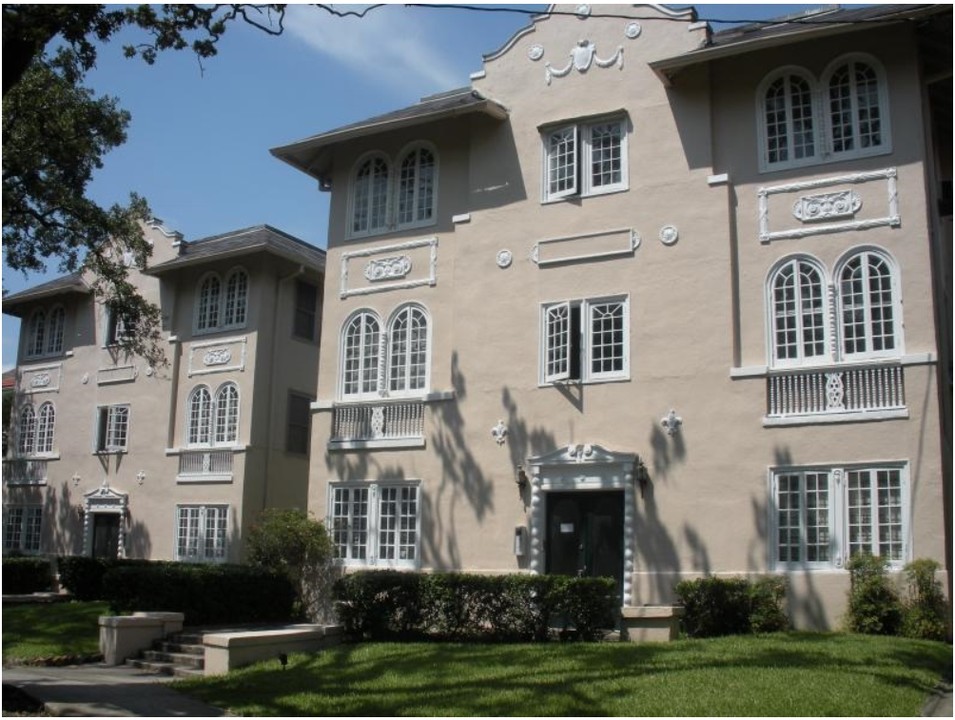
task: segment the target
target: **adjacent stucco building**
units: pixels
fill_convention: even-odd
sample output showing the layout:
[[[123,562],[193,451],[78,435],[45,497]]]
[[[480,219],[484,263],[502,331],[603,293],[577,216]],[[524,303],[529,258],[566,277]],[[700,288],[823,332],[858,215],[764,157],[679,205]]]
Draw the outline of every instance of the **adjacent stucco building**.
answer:
[[[340,561],[347,566],[611,575],[619,579],[623,605],[671,603],[675,581],[704,574],[787,574],[792,617],[799,627],[834,627],[844,610],[848,556],[861,550],[887,556],[895,569],[916,557],[933,557],[950,569],[951,465],[951,10],[938,5],[832,10],[791,22],[714,33],[691,11],[657,7],[557,5],[485,59],[470,86],[272,150],[332,194],[322,346],[312,424],[309,508],[329,521]]]
[[[131,280],[161,311],[165,364],[152,365],[122,350],[123,319],[93,295],[87,278],[80,272],[4,297],[3,312],[22,319],[8,455],[3,464],[4,551],[199,561],[239,561],[243,533],[265,507],[305,507],[308,466],[308,408],[315,396],[325,253],[270,226],[255,227],[190,242],[155,221],[144,229],[153,252],[148,269],[129,268]]]

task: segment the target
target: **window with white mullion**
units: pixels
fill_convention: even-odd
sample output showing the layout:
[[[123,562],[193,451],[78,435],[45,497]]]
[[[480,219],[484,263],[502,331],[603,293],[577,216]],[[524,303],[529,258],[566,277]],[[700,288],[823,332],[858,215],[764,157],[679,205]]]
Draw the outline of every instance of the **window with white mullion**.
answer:
[[[867,553],[883,557],[891,562],[900,562],[904,560],[903,508],[901,472],[897,469],[865,469],[847,471],[847,506],[848,548],[850,557],[860,553]]]
[[[765,160],[768,166],[794,164],[814,157],[816,153],[812,86],[808,80],[795,74],[787,74],[778,78],[767,88],[763,100],[763,115],[765,138]]]
[[[47,354],[60,354],[63,350],[64,329],[65,321],[65,309],[61,306],[56,306],[51,311],[49,317],[49,324],[47,336],[46,349]]]
[[[547,199],[555,199],[577,194],[578,190],[578,130],[576,126],[571,126],[550,131],[546,139],[547,147],[546,151],[547,161],[546,169]]]
[[[227,383],[217,391],[215,403],[215,430],[214,437],[216,445],[232,445],[237,441],[238,433],[239,393],[235,385]]]
[[[861,252],[845,264],[840,276],[841,330],[843,351],[846,356],[881,355],[894,353],[896,349],[895,303],[892,272],[886,260],[875,252]]]
[[[773,324],[773,363],[782,365],[814,358],[823,358],[827,351],[826,336],[826,326],[827,322],[825,288],[820,270],[805,260],[793,259],[777,270],[771,284]]]
[[[36,441],[36,414],[32,405],[27,405],[21,409],[18,424],[18,450],[20,455],[28,455],[34,452]]]
[[[364,562],[368,559],[369,523],[369,487],[332,487],[331,533],[336,558],[343,560]]]
[[[572,343],[570,315],[570,305],[567,301],[545,308],[545,371],[544,378],[545,382],[553,382],[570,379],[571,363],[570,359]]]
[[[879,78],[873,67],[863,62],[851,61],[833,70],[828,83],[829,110],[829,125],[833,154],[843,154],[878,147],[882,145],[882,115]]]
[[[36,452],[39,454],[49,454],[53,452],[54,448],[55,416],[55,408],[51,402],[46,402],[41,405],[38,414],[36,440]]]
[[[182,506],[177,509],[177,559],[184,560],[197,559],[199,553],[198,549],[199,537],[200,510],[199,506]]]
[[[351,235],[359,236],[387,228],[389,180],[389,163],[384,157],[376,156],[366,160],[358,167],[354,181]]]
[[[377,395],[379,388],[379,361],[383,339],[379,319],[370,312],[363,312],[358,314],[348,322],[345,328],[343,340],[342,369],[342,396],[359,397]]]
[[[27,552],[38,552],[40,547],[42,524],[42,507],[30,505],[4,507],[4,517],[5,523],[3,541],[4,550],[13,550]]]
[[[397,565],[414,563],[417,555],[417,487],[411,486],[381,487],[379,495],[378,530],[378,559],[383,564]]]
[[[226,544],[227,512],[227,508],[223,506],[206,506],[205,511],[204,560],[221,560],[225,558]]]
[[[245,271],[241,269],[232,271],[227,278],[223,318],[223,327],[236,327],[243,326],[246,321],[248,286],[248,277]]]
[[[428,223],[433,219],[434,207],[434,181],[436,166],[434,155],[428,148],[418,147],[409,152],[400,162],[397,192],[397,225],[402,228]]]
[[[198,330],[207,330],[217,328],[220,322],[220,307],[221,283],[218,276],[210,275],[204,279],[200,287],[197,314],[196,326]]]
[[[388,335],[389,357],[389,370],[388,388],[391,393],[404,393],[425,390],[427,386],[428,352],[428,334],[427,317],[422,309],[414,306],[401,307],[392,320]]]
[[[586,186],[584,190],[585,194],[595,194],[623,188],[626,183],[626,133],[623,120],[617,120],[598,123],[584,127],[586,165],[589,169]]]
[[[588,345],[590,370],[589,377],[595,379],[621,376],[626,373],[627,349],[625,345],[626,329],[625,304],[621,301],[590,303],[589,308],[589,331],[590,341]]]
[[[228,505],[179,505],[177,509],[177,521],[176,559],[180,561],[193,562],[213,562],[226,560],[228,537]]]
[[[129,416],[129,407],[122,405],[108,407],[107,415],[106,442],[106,449],[123,449],[127,448]]]
[[[209,391],[204,385],[194,390],[189,402],[189,416],[187,424],[187,444],[193,446],[206,446],[211,444],[212,436],[211,430],[212,422],[212,399]]]
[[[833,558],[832,531],[833,514],[831,505],[830,476],[828,471],[784,472],[776,476],[776,561],[785,564],[829,564]]]

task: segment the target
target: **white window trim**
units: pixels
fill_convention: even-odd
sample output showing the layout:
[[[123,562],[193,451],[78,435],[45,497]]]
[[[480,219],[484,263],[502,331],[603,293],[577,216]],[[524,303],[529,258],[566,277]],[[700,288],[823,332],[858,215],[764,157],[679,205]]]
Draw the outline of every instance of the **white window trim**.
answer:
[[[913,538],[912,531],[910,470],[908,461],[880,461],[826,464],[818,465],[790,465],[770,467],[767,476],[769,540],[767,544],[768,565],[771,569],[783,571],[800,570],[823,571],[843,571],[849,559],[849,539],[847,491],[847,476],[850,471],[860,471],[898,470],[900,479],[903,550],[901,559],[888,561],[890,569],[899,570],[912,558]],[[811,472],[828,473],[830,553],[831,560],[819,562],[784,562],[778,560],[779,527],[778,518],[777,477],[788,473],[803,474]],[[878,510],[877,500],[873,510]],[[801,530],[805,531],[805,526],[801,524]],[[800,512],[806,512],[803,505]]]
[[[346,223],[346,238],[351,239],[361,238],[383,234],[389,232],[391,228],[392,207],[393,199],[393,181],[394,167],[390,157],[378,150],[374,150],[362,154],[354,164],[349,175],[348,188],[348,197]],[[354,230],[354,224],[357,198],[356,193],[358,174],[362,165],[379,157],[384,160],[388,167],[385,195],[386,199],[384,222],[383,226],[370,227],[365,230]]]
[[[398,153],[396,162],[390,166],[392,180],[389,195],[389,210],[395,214],[388,217],[396,230],[404,230],[434,226],[437,221],[437,212],[439,205],[438,193],[439,189],[439,177],[440,161],[437,149],[432,143],[418,140],[408,144]],[[398,206],[398,194],[400,190],[400,170],[402,162],[411,152],[416,152],[421,149],[425,149],[430,152],[434,160],[432,205],[430,219],[413,221],[402,223],[397,220]]]
[[[31,361],[37,359],[64,356],[66,346],[66,309],[62,303],[56,303],[48,307],[35,308],[22,324],[23,350],[23,358]],[[60,350],[51,349],[52,329],[51,319],[56,310],[60,310],[62,314],[62,324],[60,330]],[[42,345],[40,352],[35,352],[36,339],[33,330],[34,317],[42,313],[44,317],[44,333]]]
[[[783,257],[772,266],[765,282],[766,334],[767,345],[766,350],[769,366],[776,369],[812,367],[833,364],[834,332],[832,311],[833,295],[832,281],[825,266],[816,258],[807,254],[800,253]],[[824,326],[824,353],[819,356],[807,358],[803,357],[803,345],[800,337],[798,358],[777,358],[775,316],[776,308],[774,286],[778,275],[786,266],[794,262],[811,264],[819,274],[822,287],[822,310]],[[798,328],[802,329],[801,314]],[[796,301],[798,306],[800,302],[798,297]]]
[[[865,53],[849,53],[837,57],[828,64],[818,80],[806,68],[790,65],[777,68],[765,76],[756,89],[756,106],[759,173],[768,173],[888,154],[892,153],[892,138],[887,75],[882,64],[873,56]],[[877,146],[836,153],[832,151],[832,139],[831,116],[829,112],[829,81],[834,71],[845,63],[859,61],[871,66],[878,77],[882,142]],[[783,75],[799,75],[810,83],[813,106],[814,155],[808,157],[782,162],[768,163],[768,137],[765,114],[765,94],[770,85]]]
[[[347,567],[367,567],[417,569],[421,564],[421,548],[422,530],[421,526],[422,484],[420,480],[397,481],[399,482],[373,481],[328,482],[327,487],[327,526],[332,532],[334,528],[334,492],[335,488],[352,489],[368,489],[368,517],[366,559],[338,558],[334,560],[336,564]],[[405,488],[410,487],[416,489],[415,515],[415,558],[411,560],[382,560],[379,556],[379,530],[381,490],[385,488]]]
[[[356,401],[381,398],[383,389],[384,362],[386,349],[385,338],[387,333],[378,313],[370,308],[361,308],[348,315],[343,323],[339,333],[339,349],[338,397],[347,401]],[[359,390],[354,393],[346,393],[345,389],[346,355],[347,348],[346,335],[350,325],[361,315],[367,315],[373,318],[378,324],[378,346],[374,360],[377,364],[377,379],[375,388],[367,391],[361,389],[364,364],[364,352],[360,354],[361,361],[358,380]],[[364,334],[362,330],[360,342],[364,344]]]
[[[175,506],[174,521],[174,543],[175,561],[202,564],[216,564],[228,562],[229,544],[230,508],[229,504],[217,503],[180,503]],[[199,523],[197,541],[197,546],[204,551],[205,547],[206,526],[205,521],[206,517],[205,513],[209,508],[224,509],[226,527],[221,557],[206,557],[204,553],[196,557],[181,556],[179,541],[179,531],[180,511],[185,508],[197,508],[199,512]]]
[[[540,307],[539,334],[539,387],[546,387],[558,384],[580,383],[585,384],[626,381],[630,379],[631,338],[630,325],[630,294],[621,294],[542,303]],[[577,343],[581,353],[580,362],[580,378],[570,379],[564,372],[549,378],[546,371],[547,357],[547,314],[550,308],[566,305],[569,310],[575,306],[580,306],[580,337]],[[594,305],[618,302],[623,304],[623,368],[619,371],[593,373],[591,369],[592,363],[592,316],[591,309]],[[573,351],[574,343],[571,339],[569,351]],[[572,333],[572,325],[568,317],[569,329]],[[568,375],[571,361],[568,356]]]
[[[241,428],[241,405],[242,395],[238,383],[231,381],[225,381],[218,386],[214,392],[210,386],[203,384],[196,385],[190,391],[186,398],[185,407],[186,416],[184,426],[183,447],[187,449],[232,449],[240,446]],[[228,386],[234,387],[238,393],[236,419],[236,437],[234,441],[220,443],[216,442],[216,434],[218,427],[218,410],[219,394]],[[210,442],[199,442],[193,443],[189,441],[190,431],[192,427],[192,400],[201,389],[205,389],[210,395],[208,434]]]
[[[43,539],[43,506],[35,503],[12,503],[3,506],[3,552],[14,551],[32,555],[38,554],[42,551]],[[15,509],[23,509],[23,515],[19,522],[20,541],[17,546],[7,545],[7,533],[10,522],[9,513]],[[26,540],[28,535],[27,530],[30,524],[30,513],[39,514],[40,520],[37,536],[37,548],[25,548]]]
[[[252,283],[251,275],[242,265],[236,265],[223,274],[211,271],[202,274],[196,284],[193,299],[192,330],[194,335],[206,335],[226,331],[232,331],[246,327],[249,320],[249,312],[251,307],[250,298]],[[245,316],[242,322],[226,324],[225,317],[228,282],[235,273],[243,272],[246,276],[245,299]],[[219,283],[219,295],[217,305],[217,324],[204,328],[199,328],[202,286],[210,277],[215,277]]]
[[[540,127],[541,158],[541,204],[547,204],[561,201],[571,197],[589,197],[627,191],[629,187],[629,137],[631,128],[628,116],[624,113],[614,113],[607,115],[597,116],[566,123]],[[620,148],[621,158],[621,182],[596,187],[592,183],[592,161],[593,155],[592,132],[595,125],[619,123],[621,131]],[[574,130],[576,177],[571,189],[551,193],[549,187],[549,168],[551,155],[548,138],[553,133],[570,129]]]
[[[96,405],[94,419],[93,454],[101,455],[106,454],[123,454],[128,452],[132,426],[131,411],[131,403],[114,403],[108,404]],[[113,408],[127,408],[127,417],[125,441],[125,445],[119,446],[113,446],[106,444],[110,434],[110,426]],[[101,438],[100,416],[103,411],[107,413],[105,430],[106,436]]]
[[[384,377],[379,377],[379,386],[384,388],[388,397],[399,398],[411,398],[420,397],[429,393],[431,385],[432,326],[431,314],[425,306],[417,302],[408,302],[399,306],[391,313],[387,326],[387,331],[383,333],[386,348]],[[426,325],[426,347],[424,387],[419,389],[407,389],[391,390],[391,379],[392,369],[391,364],[393,348],[392,342],[394,324],[402,312],[406,312],[414,308],[423,314]]]

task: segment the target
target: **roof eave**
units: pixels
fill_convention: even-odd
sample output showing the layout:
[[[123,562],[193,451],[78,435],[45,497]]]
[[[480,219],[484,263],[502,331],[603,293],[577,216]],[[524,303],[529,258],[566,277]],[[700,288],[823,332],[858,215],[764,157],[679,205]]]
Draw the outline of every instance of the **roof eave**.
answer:
[[[41,289],[36,291],[25,290],[2,300],[2,313],[16,317],[22,317],[24,308],[36,302],[46,300],[53,297],[71,295],[71,294],[88,295],[92,292],[90,288],[80,283],[45,290]]]
[[[280,257],[296,264],[309,267],[318,271],[324,271],[325,267],[324,257],[320,262],[308,262],[301,256],[281,248],[272,246],[263,242],[214,253],[198,255],[191,257],[187,255],[147,269],[143,271],[145,274],[157,277],[185,269],[239,257],[251,255],[262,252]]]

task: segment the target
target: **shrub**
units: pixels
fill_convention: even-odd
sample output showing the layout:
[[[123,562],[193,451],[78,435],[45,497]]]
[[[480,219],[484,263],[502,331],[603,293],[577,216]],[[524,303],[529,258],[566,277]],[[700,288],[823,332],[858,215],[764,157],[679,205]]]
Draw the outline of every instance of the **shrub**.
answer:
[[[339,619],[348,634],[358,637],[371,639],[408,638],[422,632],[421,597],[422,575],[395,571],[368,571],[345,575],[335,583],[333,593],[339,601]]]
[[[2,575],[3,593],[8,594],[27,594],[52,590],[52,570],[50,560],[45,558],[27,557],[4,557],[2,563]]]
[[[565,624],[572,625],[577,631],[580,640],[598,640],[602,629],[611,628],[615,625],[615,614],[619,601],[616,591],[616,582],[609,578],[572,578],[555,576],[555,585],[552,591],[555,595],[554,604],[565,620]]]
[[[675,587],[675,592],[685,609],[681,622],[682,629],[689,637],[712,637],[724,635],[743,634],[751,632],[749,582],[742,578],[729,578],[707,577],[693,580],[680,581]]]
[[[116,567],[146,565],[150,561],[139,559],[106,559],[81,556],[63,556],[56,559],[60,583],[72,596],[75,601],[90,601],[103,600],[107,597],[103,582],[104,577],[108,570]]]
[[[784,607],[787,585],[786,578],[777,576],[768,576],[759,578],[750,584],[749,589],[750,610],[749,615],[750,630],[755,633],[781,632],[790,629],[790,623]]]
[[[104,576],[105,598],[110,604],[111,611],[118,613],[146,610],[184,612],[186,623],[192,625],[249,622],[282,622],[293,619],[294,589],[285,574],[242,565],[197,565],[173,562],[151,562],[137,565],[122,565],[109,569]]]
[[[898,634],[902,620],[902,609],[898,594],[890,584],[886,574],[887,562],[884,558],[866,553],[861,553],[851,557],[847,565],[850,575],[849,599],[846,620],[846,628],[851,632],[869,634],[892,635]]]
[[[936,573],[940,568],[940,563],[930,559],[917,559],[907,564],[904,568],[908,585],[907,596],[903,605],[902,634],[907,637],[934,640],[946,640],[949,635],[948,621],[950,614],[941,585],[936,578]]]

